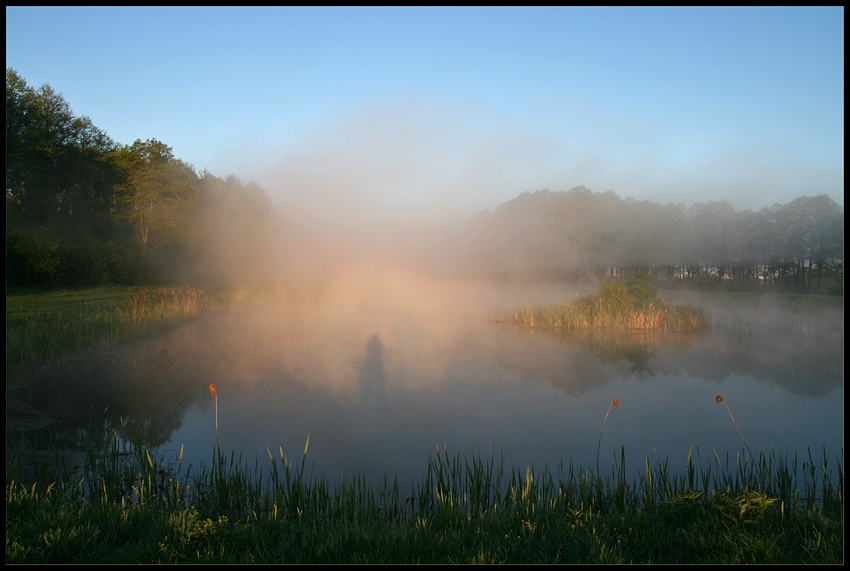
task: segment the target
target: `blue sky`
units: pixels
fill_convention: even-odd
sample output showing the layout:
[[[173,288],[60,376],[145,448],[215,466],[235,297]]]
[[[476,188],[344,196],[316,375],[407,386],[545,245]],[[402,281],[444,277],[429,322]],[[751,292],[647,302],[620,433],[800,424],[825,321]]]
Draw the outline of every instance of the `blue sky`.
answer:
[[[281,204],[309,203],[318,208],[430,209],[467,215],[496,205],[522,192],[540,189],[565,190],[578,185],[631,198],[688,204],[725,199],[740,209],[784,203],[802,195],[828,194],[843,206],[844,164],[844,8],[548,8],[6,8],[6,63],[36,88],[45,82],[64,95],[77,115],[86,115],[120,144],[153,137],[173,147],[176,157],[222,177],[234,173],[244,181],[255,179]]]

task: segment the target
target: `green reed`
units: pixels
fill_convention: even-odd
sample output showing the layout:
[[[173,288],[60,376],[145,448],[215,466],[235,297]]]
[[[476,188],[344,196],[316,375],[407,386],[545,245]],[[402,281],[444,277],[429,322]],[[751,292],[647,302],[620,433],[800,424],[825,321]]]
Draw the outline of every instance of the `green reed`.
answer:
[[[577,466],[516,469],[506,466],[504,458],[451,455],[445,447],[430,457],[422,481],[403,494],[396,479],[386,478],[381,486],[366,481],[361,473],[335,484],[306,473],[309,436],[299,462],[291,460],[281,448],[277,455],[268,450],[269,465],[264,468],[256,458],[252,466],[234,453],[226,455],[216,446],[211,465],[182,471],[183,448],[175,460],[169,461],[144,445],[123,427],[106,424],[81,436],[85,443],[84,463],[76,470],[63,468],[62,451],[39,450],[25,442],[12,450],[7,461],[7,483],[43,486],[47,483],[74,491],[84,503],[154,504],[202,509],[242,517],[260,513],[309,513],[352,521],[369,521],[379,514],[417,518],[440,514],[486,517],[500,512],[521,513],[552,509],[638,509],[696,491],[706,495],[752,490],[775,498],[783,509],[792,510],[818,505],[829,511],[843,506],[843,448],[833,471],[826,449],[817,463],[808,449],[807,456],[777,454],[773,449],[722,457],[715,451],[704,461],[698,449],[691,448],[684,464],[671,465],[669,458],[646,458],[644,466],[631,481],[627,477],[624,449],[607,476]]]

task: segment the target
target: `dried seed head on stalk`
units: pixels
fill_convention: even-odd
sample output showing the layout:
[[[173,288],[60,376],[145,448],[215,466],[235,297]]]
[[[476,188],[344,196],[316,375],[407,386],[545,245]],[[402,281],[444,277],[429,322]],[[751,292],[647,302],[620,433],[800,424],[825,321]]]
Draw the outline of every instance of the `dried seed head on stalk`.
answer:
[[[215,399],[215,423],[216,443],[216,447],[218,450],[218,408],[217,393],[216,389],[215,384],[210,384],[209,389],[211,394]]]
[[[726,407],[730,417],[734,425],[746,447],[750,457],[753,457],[752,453],[749,448],[748,444],[736,422],[732,414],[728,404],[721,395],[717,395],[715,401],[716,399],[716,404],[724,403]]]
[[[602,427],[600,431],[598,447],[597,452],[597,476],[599,476],[599,459],[601,448],[601,444],[602,434],[609,415],[612,407],[618,407],[620,403],[620,398],[614,398],[609,406],[603,421]]]

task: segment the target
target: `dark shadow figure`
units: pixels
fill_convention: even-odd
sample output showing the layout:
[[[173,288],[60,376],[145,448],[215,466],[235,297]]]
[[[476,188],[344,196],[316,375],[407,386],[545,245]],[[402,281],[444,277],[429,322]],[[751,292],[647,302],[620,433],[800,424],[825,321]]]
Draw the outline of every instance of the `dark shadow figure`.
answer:
[[[383,360],[383,346],[376,334],[368,340],[365,363],[360,377],[361,395],[361,403],[363,407],[374,409],[382,409],[386,404],[386,385]]]

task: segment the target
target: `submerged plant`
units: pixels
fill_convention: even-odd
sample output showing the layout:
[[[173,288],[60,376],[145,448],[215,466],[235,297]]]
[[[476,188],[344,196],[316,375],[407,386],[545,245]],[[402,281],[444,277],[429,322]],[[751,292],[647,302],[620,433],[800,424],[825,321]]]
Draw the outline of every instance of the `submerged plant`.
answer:
[[[730,409],[724,398],[720,395],[717,395],[716,400],[716,404],[724,403],[726,407],[730,417],[735,427],[743,441],[751,458],[754,457],[753,456],[745,439],[732,414]]]
[[[597,477],[601,476],[600,475],[599,463],[599,459],[601,448],[601,444],[602,434],[609,415],[612,407],[618,407],[620,403],[619,398],[614,398],[609,406],[609,407],[604,418],[602,427],[600,431],[597,454]]]

